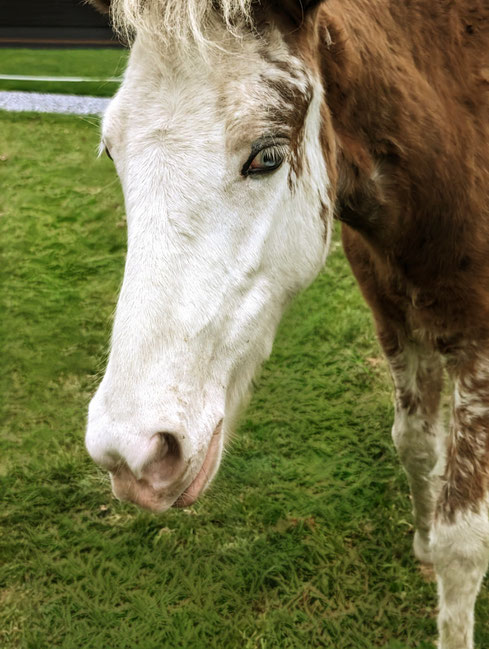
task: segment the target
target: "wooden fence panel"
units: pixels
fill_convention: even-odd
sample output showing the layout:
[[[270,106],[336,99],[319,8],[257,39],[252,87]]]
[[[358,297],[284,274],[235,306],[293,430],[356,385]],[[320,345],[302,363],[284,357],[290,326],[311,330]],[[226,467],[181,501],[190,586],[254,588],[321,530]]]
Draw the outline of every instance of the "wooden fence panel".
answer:
[[[100,14],[92,7],[81,0],[0,0],[0,46],[47,47],[121,47],[110,28],[107,17]]]

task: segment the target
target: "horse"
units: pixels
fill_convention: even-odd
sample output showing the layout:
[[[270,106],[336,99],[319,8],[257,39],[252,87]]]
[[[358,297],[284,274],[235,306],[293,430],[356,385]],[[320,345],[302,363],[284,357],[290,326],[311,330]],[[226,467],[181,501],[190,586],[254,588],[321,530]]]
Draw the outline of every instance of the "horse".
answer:
[[[115,28],[133,43],[124,80],[103,118],[101,146],[114,161],[124,191],[128,226],[128,249],[106,372],[89,406],[86,447],[95,461],[110,472],[114,495],[156,512],[193,503],[214,478],[239,408],[247,399],[255,372],[270,352],[278,322],[291,298],[313,280],[325,262],[334,218],[341,222],[343,247],[372,315],[395,385],[395,419],[391,434],[409,481],[413,503],[415,557],[434,566],[439,590],[438,649],[472,649],[475,604],[489,558],[489,0],[114,0],[90,0],[110,14]],[[445,427],[440,403],[446,376],[452,393],[451,423]]]

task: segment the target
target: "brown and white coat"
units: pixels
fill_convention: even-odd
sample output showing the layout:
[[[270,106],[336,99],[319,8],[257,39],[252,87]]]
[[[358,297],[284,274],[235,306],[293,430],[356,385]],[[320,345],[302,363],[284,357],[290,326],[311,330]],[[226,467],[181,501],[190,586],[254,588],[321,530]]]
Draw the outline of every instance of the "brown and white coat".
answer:
[[[419,560],[433,562],[439,580],[439,649],[470,649],[473,645],[473,608],[489,557],[489,0],[219,0],[115,0],[112,15],[120,30],[136,36],[125,80],[104,119],[103,144],[113,155],[125,192],[129,230],[128,256],[107,372],[90,407],[87,446],[94,459],[111,471],[115,493],[157,511],[194,500],[217,472],[222,449],[257,367],[270,351],[276,326],[289,299],[318,273],[327,252],[333,215],[341,221],[344,249],[375,320],[379,339],[390,364],[397,394],[393,438],[412,487],[416,528],[414,548]],[[448,434],[444,429],[439,403],[446,373],[453,384],[453,414]]]

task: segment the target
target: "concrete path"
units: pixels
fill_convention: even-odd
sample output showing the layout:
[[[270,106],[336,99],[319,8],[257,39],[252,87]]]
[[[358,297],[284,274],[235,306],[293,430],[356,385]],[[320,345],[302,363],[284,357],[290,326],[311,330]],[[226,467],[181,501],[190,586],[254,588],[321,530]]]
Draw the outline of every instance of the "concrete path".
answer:
[[[49,94],[29,92],[11,91],[0,91],[0,110],[17,111],[27,111],[87,115],[102,114],[110,101],[108,98],[59,94]]]
[[[71,83],[86,82],[107,83],[105,82],[114,83],[121,83],[123,79],[122,77],[96,77],[64,76],[44,76],[22,75],[16,75],[0,74],[0,80],[30,81],[47,82],[67,82]]]

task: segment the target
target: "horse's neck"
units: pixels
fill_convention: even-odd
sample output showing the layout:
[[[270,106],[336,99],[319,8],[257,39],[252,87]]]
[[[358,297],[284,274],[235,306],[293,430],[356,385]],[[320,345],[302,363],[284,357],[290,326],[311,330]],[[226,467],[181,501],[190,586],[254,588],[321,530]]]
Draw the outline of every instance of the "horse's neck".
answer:
[[[393,2],[382,0],[368,2],[349,0],[331,0],[320,15],[321,28],[328,37],[320,53],[326,97],[338,143],[339,186],[338,201],[342,219],[374,241],[384,251],[395,250],[398,258],[412,257],[412,250],[404,250],[405,242],[420,251],[419,257],[409,266],[417,267],[422,275],[439,273],[431,264],[435,262],[423,252],[423,245],[436,239],[439,253],[447,264],[454,260],[453,249],[470,243],[474,235],[475,219],[467,221],[467,215],[484,213],[487,209],[481,204],[484,169],[475,169],[473,159],[483,159],[484,148],[489,145],[487,87],[477,83],[477,72],[489,50],[489,36],[486,28],[472,45],[464,25],[465,0],[455,3],[453,11],[431,15],[431,22],[416,32],[427,10],[400,2],[398,12],[392,9]],[[430,39],[438,24],[443,33]],[[443,237],[442,232],[458,233],[456,237]],[[422,50],[419,39],[426,39]]]

